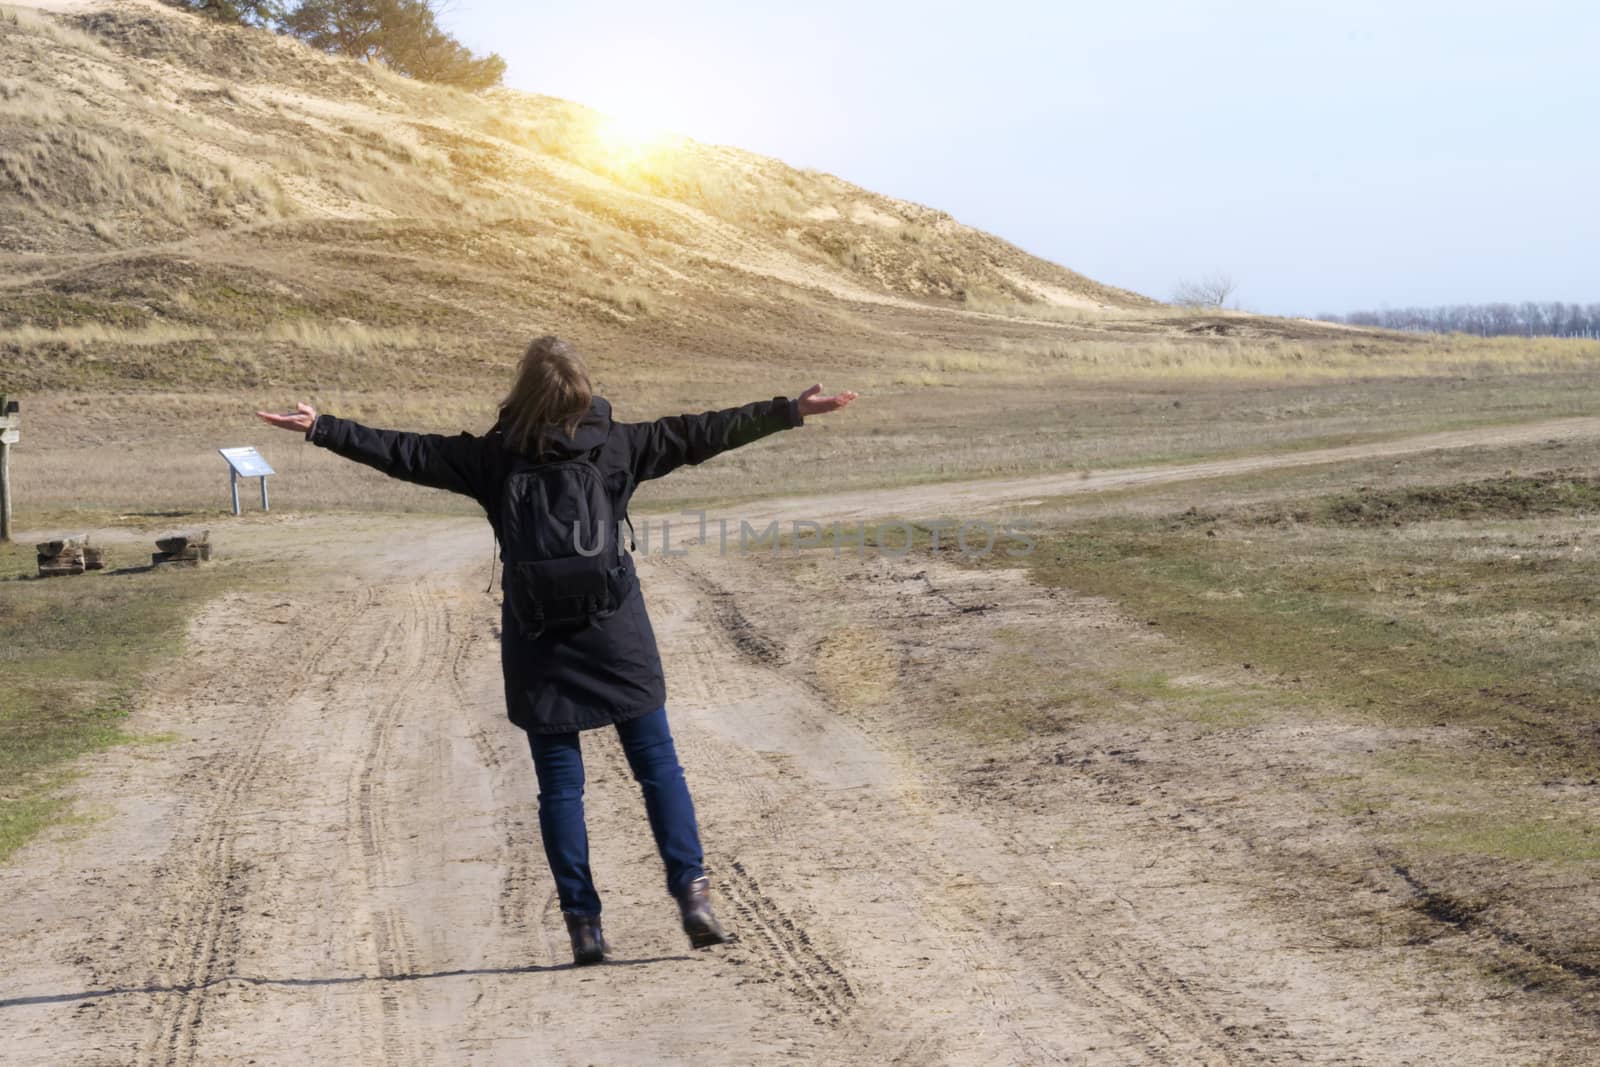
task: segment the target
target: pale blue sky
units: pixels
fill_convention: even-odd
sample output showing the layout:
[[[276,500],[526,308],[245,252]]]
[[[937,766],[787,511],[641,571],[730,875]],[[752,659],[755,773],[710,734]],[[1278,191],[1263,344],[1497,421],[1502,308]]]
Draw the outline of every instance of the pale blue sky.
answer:
[[[1166,299],[1176,281],[1221,269],[1237,278],[1242,306],[1271,313],[1311,313],[1403,305],[1526,299],[1600,302],[1600,5],[1570,0],[1411,2],[1404,0],[1071,3],[820,0],[780,5],[751,0],[613,0],[597,5],[458,0],[444,21],[468,46],[504,55],[510,85],[661,123],[702,141],[731,144],[825,171],[874,190],[931,205],[1094,278]]]

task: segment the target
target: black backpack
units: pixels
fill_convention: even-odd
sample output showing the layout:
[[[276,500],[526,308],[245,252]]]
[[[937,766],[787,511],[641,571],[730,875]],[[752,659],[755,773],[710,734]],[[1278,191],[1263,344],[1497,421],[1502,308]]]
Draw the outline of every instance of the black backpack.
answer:
[[[536,637],[548,629],[582,626],[614,612],[632,591],[634,572],[620,548],[614,507],[592,453],[586,456],[537,462],[519,459],[503,485],[499,536],[504,567],[502,586],[511,615],[526,637]]]

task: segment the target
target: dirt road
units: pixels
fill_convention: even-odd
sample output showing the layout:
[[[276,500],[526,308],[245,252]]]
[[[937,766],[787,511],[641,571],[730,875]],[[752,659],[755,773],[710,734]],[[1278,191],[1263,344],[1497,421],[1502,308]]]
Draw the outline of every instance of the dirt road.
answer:
[[[1483,972],[1486,950],[1466,935],[1337,944],[1323,935],[1329,914],[1389,904],[1411,890],[1381,867],[1305,868],[1285,882],[1283,848],[1328,828],[1300,771],[1353,740],[1346,728],[1196,741],[1175,730],[1149,734],[1134,751],[1090,731],[982,742],[928,720],[943,684],[1018,626],[1044,629],[1077,654],[1162,640],[1103,604],[1054,595],[1011,573],[964,571],[924,557],[771,565],[702,553],[642,562],[644,586],[664,649],[674,717],[733,945],[699,954],[686,950],[620,750],[603,732],[588,739],[590,833],[616,964],[573,970],[538,841],[533,776],[521,735],[503,721],[493,598],[484,593],[489,537],[481,523],[393,519],[337,527],[330,521],[238,528],[236,552],[322,568],[282,591],[233,595],[212,604],[194,626],[187,656],[134,718],[135,732],[175,738],[97,755],[77,787],[90,822],[34,843],[0,871],[3,1062],[32,1064],[877,1063],[1583,1063],[1582,1022],[1510,995]],[[1600,431],[1594,419],[1412,442],[1412,448]],[[997,497],[1058,492],[1041,480],[997,487]],[[773,514],[812,512],[829,501],[775,503]],[[1306,452],[1249,464],[1318,462]],[[1167,474],[1224,473],[1211,463]]]
[[[823,496],[792,496],[740,509],[742,517],[764,522],[771,518],[873,519],[894,515],[929,516],[979,514],[1024,500],[1243,475],[1259,472],[1413,455],[1426,451],[1476,447],[1499,447],[1600,436],[1600,417],[1574,417],[1498,427],[1464,429],[1409,436],[1390,440],[1159,466],[959,482],[942,482],[891,489],[854,491]]]

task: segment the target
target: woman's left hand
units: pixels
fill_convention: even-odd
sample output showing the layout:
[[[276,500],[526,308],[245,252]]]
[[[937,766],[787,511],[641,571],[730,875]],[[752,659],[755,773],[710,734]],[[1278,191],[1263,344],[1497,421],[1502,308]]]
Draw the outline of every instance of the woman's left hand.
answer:
[[[306,403],[298,403],[296,413],[286,414],[277,414],[261,411],[255,412],[261,419],[271,425],[287,430],[293,430],[308,434],[317,416],[315,409]]]
[[[802,416],[826,414],[847,406],[860,395],[853,391],[844,391],[832,396],[824,397],[819,395],[822,388],[820,384],[815,384],[802,392],[798,398],[798,407]]]

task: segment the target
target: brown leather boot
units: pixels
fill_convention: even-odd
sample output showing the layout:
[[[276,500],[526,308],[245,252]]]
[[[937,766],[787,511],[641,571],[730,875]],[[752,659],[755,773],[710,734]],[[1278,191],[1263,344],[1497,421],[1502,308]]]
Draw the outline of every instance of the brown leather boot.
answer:
[[[692,948],[703,948],[727,942],[727,935],[713,913],[711,908],[708,877],[702,876],[689,884],[678,897],[684,932],[689,936]]]
[[[602,934],[600,917],[563,912],[573,951],[574,964],[579,966],[603,962],[608,948]]]

